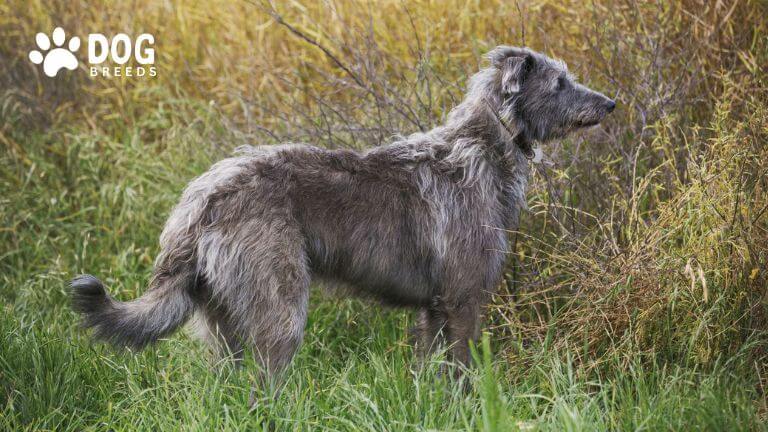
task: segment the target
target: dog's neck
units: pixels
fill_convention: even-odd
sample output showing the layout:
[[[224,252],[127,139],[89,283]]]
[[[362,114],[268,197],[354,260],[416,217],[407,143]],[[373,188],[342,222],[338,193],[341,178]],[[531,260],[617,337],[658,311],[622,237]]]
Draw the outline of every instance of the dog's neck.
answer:
[[[506,123],[491,101],[476,97],[468,97],[449,114],[447,123],[435,131],[440,137],[432,142],[438,142],[448,146],[448,154],[442,157],[442,161],[457,168],[462,174],[462,179],[481,179],[474,183],[464,181],[468,184],[474,184],[483,197],[487,198],[490,208],[499,209],[502,225],[505,229],[510,229],[517,225],[519,209],[525,207],[525,193],[530,167],[526,154],[533,154],[530,143],[526,140],[518,125]]]
[[[482,96],[477,97],[469,97],[451,111],[448,121],[444,127],[440,128],[445,135],[445,142],[455,142],[460,138],[482,141],[486,149],[486,153],[494,161],[505,165],[511,163],[515,164],[521,159],[531,159],[534,155],[532,142],[526,138],[519,124],[507,122],[500,113],[498,107],[499,103]]]
[[[526,158],[531,159],[534,157],[533,145],[531,141],[521,132],[519,127],[513,128],[508,124],[494,107],[487,99],[483,98],[483,100],[492,115],[498,123],[502,136],[506,132],[507,136],[518,149],[523,153]]]

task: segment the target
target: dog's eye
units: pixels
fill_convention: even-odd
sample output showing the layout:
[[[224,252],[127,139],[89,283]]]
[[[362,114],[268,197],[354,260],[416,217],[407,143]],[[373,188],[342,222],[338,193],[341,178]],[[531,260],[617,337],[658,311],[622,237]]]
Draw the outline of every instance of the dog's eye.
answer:
[[[554,90],[559,91],[561,91],[565,89],[568,83],[566,78],[564,77],[559,77],[557,80],[556,89]]]

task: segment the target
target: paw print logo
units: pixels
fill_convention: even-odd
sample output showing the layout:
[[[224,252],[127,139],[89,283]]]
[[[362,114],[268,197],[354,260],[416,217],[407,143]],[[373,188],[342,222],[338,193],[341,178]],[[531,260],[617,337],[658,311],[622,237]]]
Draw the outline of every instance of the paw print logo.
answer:
[[[56,27],[52,34],[52,40],[56,47],[48,51],[51,47],[51,42],[46,34],[42,33],[38,33],[35,38],[36,44],[40,51],[36,50],[30,51],[29,56],[30,61],[35,64],[43,64],[43,72],[49,77],[54,77],[63,68],[70,70],[75,70],[79,64],[73,53],[79,49],[80,45],[80,39],[76,37],[71,38],[66,49],[63,47],[65,39],[65,31],[60,27]],[[43,54],[46,50],[47,53]]]

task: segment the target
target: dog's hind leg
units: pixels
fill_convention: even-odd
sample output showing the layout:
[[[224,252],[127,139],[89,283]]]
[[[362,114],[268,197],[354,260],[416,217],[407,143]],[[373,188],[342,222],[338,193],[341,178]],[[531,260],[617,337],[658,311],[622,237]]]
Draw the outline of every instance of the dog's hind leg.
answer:
[[[217,307],[209,303],[195,316],[195,325],[197,335],[211,346],[218,358],[229,358],[234,360],[239,363],[243,358],[243,341],[242,336],[238,335],[231,324],[226,320],[226,315],[221,307]]]
[[[266,219],[266,215],[258,215],[224,233],[212,230],[202,235],[200,243],[205,259],[204,266],[206,279],[210,285],[211,302],[223,311],[222,319],[227,339],[241,342],[244,348],[251,348],[257,362],[261,365],[266,376],[275,376],[288,365],[302,340],[306,321],[309,291],[309,273],[302,234],[285,216]]]
[[[303,243],[298,234],[283,231],[276,241],[270,246],[261,263],[255,289],[264,291],[264,297],[254,309],[250,319],[250,341],[253,345],[254,353],[259,361],[270,375],[274,375],[282,371],[290,362],[302,341],[307,318],[310,276]]]

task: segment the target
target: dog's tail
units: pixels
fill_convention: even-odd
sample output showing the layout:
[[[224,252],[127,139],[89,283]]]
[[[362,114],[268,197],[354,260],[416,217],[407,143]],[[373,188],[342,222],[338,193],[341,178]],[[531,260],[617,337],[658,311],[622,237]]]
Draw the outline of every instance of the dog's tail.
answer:
[[[120,302],[109,296],[103,284],[95,276],[85,275],[75,278],[71,283],[73,308],[83,314],[85,327],[93,328],[95,337],[119,346],[139,349],[168,335],[188,320],[198,305],[205,304],[205,281],[199,268],[198,249],[201,232],[212,223],[211,218],[214,192],[239,173],[244,162],[237,157],[220,162],[188,185],[166,223],[160,238],[160,252],[156,261],[153,277],[146,292],[139,298],[126,302]]]
[[[195,308],[195,304],[190,294],[196,282],[196,272],[185,262],[172,272],[158,271],[154,276],[147,292],[135,300],[124,302],[116,300],[109,295],[101,281],[92,275],[81,275],[71,281],[73,308],[84,315],[84,325],[94,329],[94,336],[98,339],[106,341],[116,346],[139,349],[169,334],[186,322]]]

